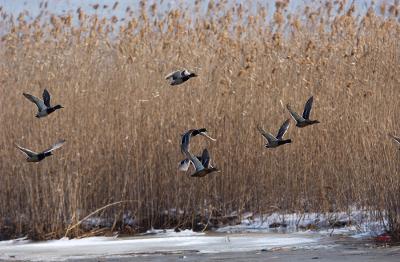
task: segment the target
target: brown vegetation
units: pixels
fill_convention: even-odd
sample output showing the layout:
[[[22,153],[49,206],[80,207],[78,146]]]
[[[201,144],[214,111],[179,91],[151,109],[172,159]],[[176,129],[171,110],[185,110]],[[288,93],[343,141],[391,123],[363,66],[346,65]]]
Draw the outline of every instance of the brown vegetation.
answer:
[[[215,15],[224,5],[210,5],[206,17],[180,10],[168,11],[161,20],[152,15],[158,7],[143,4],[140,18],[128,13],[123,23],[116,17],[104,18],[86,15],[81,9],[75,17],[55,16],[28,21],[22,16],[15,20],[3,16],[1,26],[4,32],[0,43],[1,137],[0,223],[4,235],[15,236],[27,233],[34,238],[50,238],[63,236],[67,229],[98,208],[122,200],[130,200],[103,210],[98,214],[113,221],[112,230],[135,232],[151,227],[191,226],[197,217],[222,216],[233,211],[267,213],[271,211],[292,212],[347,210],[351,205],[376,211],[389,220],[392,229],[400,232],[400,200],[399,151],[387,136],[388,132],[400,133],[400,77],[400,27],[395,12],[383,10],[384,16],[375,13],[372,8],[360,18],[354,8],[328,4],[319,8],[307,7],[305,11],[292,14],[285,12],[285,3],[281,3],[270,22],[266,17],[266,10],[259,8],[258,13],[250,16],[242,6],[227,9],[222,16]],[[192,151],[200,153],[205,146],[209,149],[216,165],[222,172],[203,179],[194,179],[177,172],[177,163],[183,157],[179,149],[180,135],[187,129],[205,127],[219,140],[213,143],[197,137],[193,139]],[[310,94],[315,97],[312,118],[320,120],[321,124],[302,129],[295,128],[293,122],[286,136],[292,139],[293,144],[270,150],[263,147],[264,141],[256,129],[257,123],[275,133],[281,123],[290,116],[284,106],[289,103],[300,112]],[[52,102],[62,104],[65,108],[39,121],[34,116],[36,108],[21,95],[24,91],[39,96],[45,86],[52,93]],[[26,163],[14,143],[39,150],[61,138],[68,142],[51,157],[37,164]],[[200,76],[179,86],[169,87],[163,78],[169,72],[184,67],[193,70]],[[124,226],[121,222],[125,213],[135,218],[137,227]],[[85,228],[73,227],[68,236],[79,236]]]

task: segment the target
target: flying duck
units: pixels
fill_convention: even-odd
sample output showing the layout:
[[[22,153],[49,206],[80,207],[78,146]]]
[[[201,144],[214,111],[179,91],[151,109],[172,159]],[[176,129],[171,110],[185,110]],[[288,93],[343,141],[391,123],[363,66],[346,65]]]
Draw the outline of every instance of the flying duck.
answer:
[[[165,79],[170,81],[170,85],[177,85],[181,84],[186,81],[193,77],[197,77],[197,75],[196,74],[185,69],[181,70],[178,70],[169,74],[165,77]]]
[[[21,147],[18,145],[16,145],[18,149],[24,153],[27,157],[27,159],[26,157],[27,162],[39,162],[45,158],[52,155],[52,151],[53,151],[61,147],[65,142],[65,140],[60,140],[49,148],[39,153],[37,153],[28,149]]]
[[[287,143],[291,143],[291,139],[283,140],[283,137],[287,131],[289,127],[290,123],[290,119],[287,119],[282,125],[280,128],[276,137],[271,134],[272,133],[267,132],[260,127],[258,126],[257,128],[267,141],[267,142],[265,145],[265,147],[270,148],[275,148],[279,146]]]
[[[60,105],[57,105],[53,107],[50,104],[50,95],[46,88],[45,90],[44,88],[43,95],[43,101],[36,97],[32,95],[25,93],[23,93],[24,96],[32,102],[35,103],[38,108],[38,112],[36,115],[37,118],[45,117],[46,116],[58,109],[64,108]]]
[[[395,136],[391,134],[388,134],[389,136],[390,137],[398,144],[400,145],[400,137]],[[399,149],[400,151],[400,148]]]
[[[208,136],[206,128],[202,128],[198,129],[191,129],[187,131],[182,135],[181,144],[181,151],[184,155],[184,153],[183,149],[186,148],[186,150],[189,150],[189,145],[191,137],[193,137],[197,135],[201,135],[213,141],[215,141],[217,140],[213,138],[209,136]]]
[[[209,153],[207,149],[204,149],[202,155],[200,156],[196,156],[198,160],[202,163],[205,168],[210,168],[214,167],[210,164],[211,160]],[[181,161],[180,162],[178,166],[178,170],[181,171],[186,172],[189,168],[191,161],[187,158]]]
[[[320,123],[318,120],[311,120],[309,119],[312,108],[313,100],[313,96],[311,96],[306,103],[304,109],[304,111],[302,116],[298,115],[295,111],[294,112],[289,104],[287,104],[287,108],[289,111],[291,115],[296,122],[296,126],[300,128],[315,124]]]
[[[208,151],[203,151],[202,157],[202,161],[201,161],[195,156],[191,153],[185,148],[183,150],[186,156],[193,165],[195,169],[194,173],[190,174],[191,177],[203,177],[207,175],[208,174],[215,172],[221,172],[218,169],[209,165],[210,161],[210,157]]]

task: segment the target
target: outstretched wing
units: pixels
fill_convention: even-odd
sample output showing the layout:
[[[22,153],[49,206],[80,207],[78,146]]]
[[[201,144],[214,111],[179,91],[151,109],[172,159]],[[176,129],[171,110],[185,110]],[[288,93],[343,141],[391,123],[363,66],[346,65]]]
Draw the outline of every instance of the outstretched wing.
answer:
[[[276,138],[271,134],[270,133],[265,131],[265,130],[258,126],[257,127],[258,131],[261,133],[268,142],[269,143],[273,143],[271,142],[277,141],[277,138]]]
[[[41,153],[45,153],[45,154],[53,151],[61,147],[65,142],[65,140],[60,140],[55,144],[51,146],[51,147],[46,150],[45,150]]]
[[[187,158],[191,161],[194,166],[196,170],[195,172],[201,171],[201,170],[205,169],[201,162],[200,162],[198,158],[191,153],[185,148],[183,148],[183,151]]]
[[[199,134],[215,142],[217,140],[211,137],[205,132],[200,132]]]
[[[204,149],[201,157],[201,161],[202,165],[206,168],[209,168],[210,167],[210,163],[211,159],[209,153],[207,149]]]
[[[46,109],[47,108],[43,101],[32,95],[25,93],[22,94],[29,100],[34,103],[35,103],[38,108],[39,111],[42,111]]]
[[[165,77],[166,80],[171,79],[169,78],[175,79],[181,76],[181,71],[179,70],[172,72],[166,76]]]
[[[400,144],[400,137],[395,136],[391,134],[388,134],[393,140],[399,144]]]
[[[18,145],[15,146],[18,148],[18,149],[29,157],[32,157],[37,155],[39,154],[33,151],[22,147]]]
[[[276,138],[279,140],[281,140],[287,131],[290,125],[290,119],[287,119],[282,125],[279,130]]]
[[[192,135],[193,130],[189,130],[182,135],[181,144],[181,151],[184,155],[184,149],[189,150],[189,147],[190,139]]]
[[[44,89],[43,93],[42,97],[43,95],[43,100],[45,105],[48,107],[50,107],[50,95],[47,89]]]
[[[190,163],[191,163],[189,159],[185,159],[181,161],[180,162],[178,165],[178,170],[184,172],[185,172],[189,169],[190,165]]]
[[[297,122],[301,122],[305,121],[305,119],[299,115],[293,110],[289,104],[286,105],[288,106],[286,106],[293,119]]]
[[[313,96],[311,96],[308,100],[305,105],[304,110],[302,117],[305,119],[309,119],[312,108],[313,102]]]

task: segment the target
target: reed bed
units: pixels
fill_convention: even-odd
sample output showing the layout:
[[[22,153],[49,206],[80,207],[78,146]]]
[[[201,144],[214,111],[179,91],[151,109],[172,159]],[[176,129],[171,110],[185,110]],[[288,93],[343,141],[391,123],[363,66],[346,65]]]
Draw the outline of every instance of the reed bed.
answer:
[[[399,151],[387,133],[400,133],[399,109],[400,93],[400,28],[398,20],[398,5],[372,7],[364,14],[358,13],[355,6],[339,1],[306,7],[293,13],[287,12],[287,2],[277,2],[272,17],[268,18],[267,10],[261,7],[253,14],[242,5],[229,6],[225,1],[209,3],[206,15],[198,15],[198,3],[192,12],[181,9],[167,10],[161,17],[156,15],[158,2],[151,5],[141,3],[137,16],[127,11],[126,18],[89,16],[80,9],[75,13],[63,16],[49,15],[30,20],[21,15],[14,19],[2,10],[0,53],[1,124],[0,153],[1,178],[0,189],[0,224],[3,237],[13,237],[27,234],[34,239],[59,238],[67,232],[70,237],[83,235],[88,232],[81,225],[67,230],[95,210],[114,202],[126,201],[102,210],[95,215],[112,221],[109,231],[136,233],[152,227],[195,227],[201,219],[251,211],[260,214],[272,212],[323,212],[347,210],[352,207],[374,211],[387,220],[394,236],[400,236],[400,202]],[[200,179],[191,178],[177,171],[177,164],[183,157],[179,150],[180,136],[187,129],[205,127],[218,141],[214,143],[197,137],[192,140],[192,150],[197,153],[207,146],[215,164],[223,172]],[[310,95],[315,97],[312,117],[321,121],[318,125],[302,129],[295,128],[293,120],[287,135],[294,143],[270,150],[265,148],[263,139],[256,129],[257,124],[275,134],[283,121],[290,117],[285,107],[288,102],[300,113]],[[36,107],[22,96],[23,91],[39,96],[45,87],[52,93],[52,102],[62,104],[65,108],[43,119],[34,118]],[[60,138],[66,139],[67,143],[51,157],[37,164],[26,163],[14,143],[36,150],[44,149]],[[169,72],[184,67],[195,71],[199,76],[179,86],[170,87],[163,78]],[[128,218],[135,220],[134,227],[123,222]]]

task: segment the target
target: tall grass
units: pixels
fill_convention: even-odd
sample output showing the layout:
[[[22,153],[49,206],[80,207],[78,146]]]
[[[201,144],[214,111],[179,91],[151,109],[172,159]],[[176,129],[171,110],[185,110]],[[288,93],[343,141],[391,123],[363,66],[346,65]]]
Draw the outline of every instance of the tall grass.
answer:
[[[122,200],[131,200],[103,210],[98,215],[111,221],[111,229],[134,233],[150,227],[195,226],[201,218],[224,216],[234,211],[273,212],[339,211],[354,206],[381,212],[393,231],[400,232],[400,200],[399,155],[396,147],[387,136],[388,132],[400,133],[399,115],[400,27],[397,18],[397,6],[380,6],[384,15],[376,14],[373,7],[360,16],[353,6],[345,9],[344,0],[288,14],[283,3],[277,4],[273,17],[269,20],[263,7],[254,15],[240,5],[227,8],[223,1],[210,6],[205,16],[179,9],[167,11],[161,18],[151,13],[158,5],[147,6],[142,2],[140,16],[127,15],[125,21],[86,15],[79,9],[76,15],[43,17],[30,21],[21,16],[15,20],[3,13],[2,28],[4,32],[0,46],[1,131],[0,225],[6,238],[28,233],[31,238],[51,238],[63,236],[67,229],[98,208]],[[195,179],[177,172],[177,164],[182,158],[179,148],[180,136],[185,130],[205,126],[218,141],[214,143],[195,137],[192,142],[192,151],[199,152],[207,146],[216,165],[223,172],[201,179]],[[256,129],[257,124],[274,133],[289,115],[284,106],[289,102],[299,113],[310,95],[315,97],[312,117],[321,121],[318,125],[302,129],[295,128],[293,122],[287,135],[294,143],[272,150],[265,149],[263,139]],[[52,102],[62,104],[65,108],[43,119],[34,118],[36,107],[22,96],[22,91],[40,96],[45,86],[52,93]],[[61,137],[68,142],[51,157],[37,164],[26,163],[14,143],[36,150],[44,149]],[[181,66],[193,70],[200,76],[180,86],[170,87],[162,77]],[[76,237],[84,233],[85,227],[76,227],[67,234]],[[135,219],[135,226],[124,224],[124,217]]]

